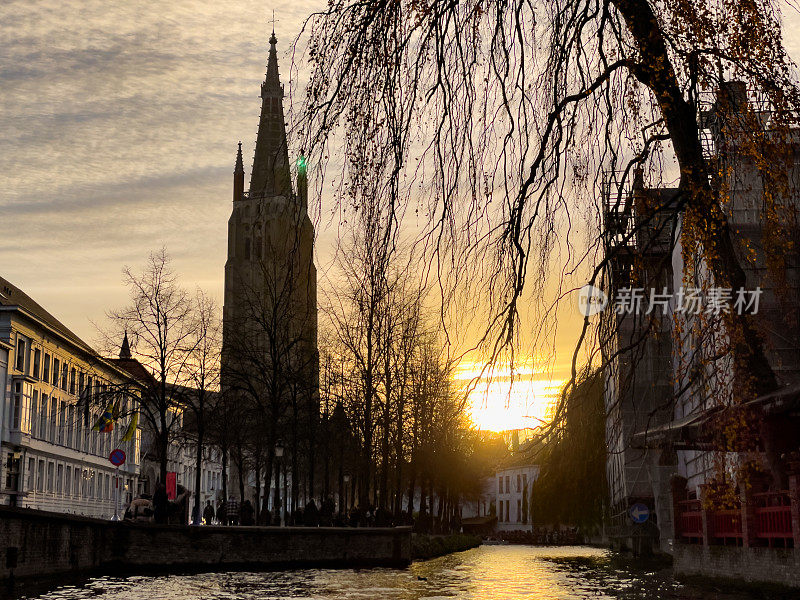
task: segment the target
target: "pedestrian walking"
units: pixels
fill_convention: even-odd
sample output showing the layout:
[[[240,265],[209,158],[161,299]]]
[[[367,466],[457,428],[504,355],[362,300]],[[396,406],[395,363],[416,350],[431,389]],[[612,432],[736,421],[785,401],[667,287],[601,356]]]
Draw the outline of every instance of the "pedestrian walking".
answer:
[[[209,500],[204,508],[203,513],[203,519],[206,525],[211,525],[215,517],[215,513],[213,505],[211,501]]]
[[[226,518],[229,525],[238,525],[240,516],[240,507],[238,498],[231,496],[229,497],[226,507]]]

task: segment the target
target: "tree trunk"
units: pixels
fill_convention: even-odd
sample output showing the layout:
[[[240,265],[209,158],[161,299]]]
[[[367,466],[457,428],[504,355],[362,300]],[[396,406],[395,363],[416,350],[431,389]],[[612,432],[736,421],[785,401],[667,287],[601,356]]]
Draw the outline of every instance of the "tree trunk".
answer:
[[[195,503],[193,517],[193,524],[199,525],[201,521],[202,509],[201,488],[202,482],[202,463],[204,439],[204,427],[198,422],[198,432],[196,452],[195,494]]]
[[[413,518],[414,504],[414,498],[416,483],[416,477],[413,467],[409,477],[408,498],[408,514],[409,518]]]
[[[227,444],[222,449],[222,483],[223,501],[226,501],[228,497],[228,457]]]
[[[667,50],[661,27],[647,0],[612,0],[626,22],[635,40],[641,56],[640,62],[631,67],[633,75],[653,92],[663,115],[681,171],[679,190],[684,202],[700,219],[700,226],[696,229],[703,234],[702,245],[716,285],[738,289],[746,289],[746,277],[733,243],[729,223],[709,182],[709,174],[701,145],[695,108],[685,100]],[[734,331],[734,351],[735,365],[746,366],[747,378],[752,378],[756,394],[764,394],[778,387],[775,374],[766,356],[761,338],[753,326],[749,315],[737,313],[733,304],[735,297],[734,293],[730,303],[731,324],[739,331]],[[738,384],[747,386],[749,382],[740,380]]]

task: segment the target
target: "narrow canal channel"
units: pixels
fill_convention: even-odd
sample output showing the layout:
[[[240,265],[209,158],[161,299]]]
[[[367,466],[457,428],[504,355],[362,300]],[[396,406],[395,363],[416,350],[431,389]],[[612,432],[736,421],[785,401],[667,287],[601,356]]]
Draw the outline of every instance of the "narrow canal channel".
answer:
[[[484,600],[515,600],[519,599],[556,600],[621,598],[633,600],[638,599],[744,600],[754,598],[781,598],[775,591],[733,591],[711,586],[684,585],[673,580],[669,569],[639,570],[624,566],[607,551],[584,547],[483,546],[472,550],[414,564],[407,570],[378,569],[364,570],[305,570],[264,573],[231,572],[149,577],[93,578],[79,585],[62,586],[40,595],[22,595],[18,598],[49,600],[66,600],[101,597],[110,600],[265,600],[290,598],[338,600],[366,599],[431,600],[449,598]]]

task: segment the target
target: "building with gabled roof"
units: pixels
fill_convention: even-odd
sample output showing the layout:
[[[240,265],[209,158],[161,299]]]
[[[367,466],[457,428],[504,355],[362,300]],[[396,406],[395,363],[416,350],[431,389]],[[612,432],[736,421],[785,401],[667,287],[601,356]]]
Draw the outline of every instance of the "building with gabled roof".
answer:
[[[115,513],[115,468],[108,459],[114,448],[124,449],[128,459],[119,469],[120,485],[119,512],[136,491],[140,465],[141,431],[137,426],[130,440],[121,441],[136,412],[136,385],[127,372],[110,360],[104,358],[22,290],[0,277],[0,503],[36,509],[107,518]],[[119,417],[107,432],[96,431],[93,427],[112,398],[117,398]]]

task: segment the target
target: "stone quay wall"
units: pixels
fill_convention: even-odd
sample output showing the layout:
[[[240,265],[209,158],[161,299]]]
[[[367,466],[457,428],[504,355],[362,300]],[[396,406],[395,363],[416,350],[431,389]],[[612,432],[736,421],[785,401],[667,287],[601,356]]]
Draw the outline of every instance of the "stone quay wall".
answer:
[[[0,580],[55,575],[60,573],[103,571],[119,572],[176,571],[190,570],[203,571],[238,569],[266,569],[319,566],[331,567],[344,566],[407,566],[411,560],[411,529],[407,527],[384,528],[233,527],[156,525],[106,521],[31,510],[0,507]]]
[[[796,588],[800,588],[800,552],[794,549],[788,549],[761,547],[707,546],[678,543],[674,546],[673,565],[676,576],[698,576],[741,581],[749,583],[767,583]]]

